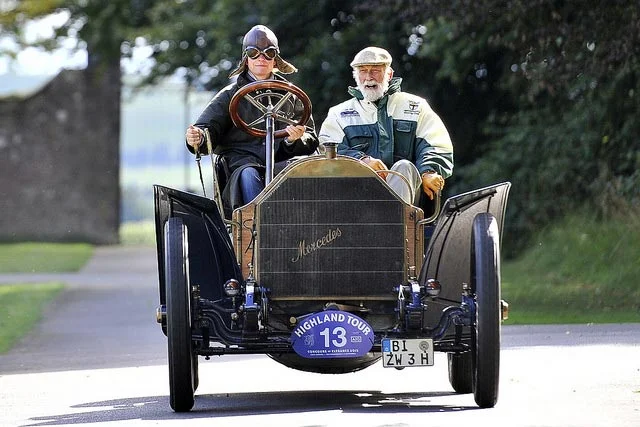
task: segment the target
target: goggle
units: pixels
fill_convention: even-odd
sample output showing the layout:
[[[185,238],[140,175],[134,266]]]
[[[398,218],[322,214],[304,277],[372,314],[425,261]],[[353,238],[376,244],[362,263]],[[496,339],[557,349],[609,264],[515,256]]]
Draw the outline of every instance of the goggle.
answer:
[[[266,48],[262,50],[256,47],[250,46],[245,49],[246,55],[251,59],[256,59],[262,54],[265,58],[269,60],[273,60],[279,53],[277,48],[272,46]]]

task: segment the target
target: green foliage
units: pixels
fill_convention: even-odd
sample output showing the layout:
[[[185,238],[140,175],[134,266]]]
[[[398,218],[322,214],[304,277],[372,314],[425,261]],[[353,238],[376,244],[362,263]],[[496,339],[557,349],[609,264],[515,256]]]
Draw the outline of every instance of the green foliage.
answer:
[[[103,59],[131,55],[135,47],[147,46],[152,52],[152,61],[142,65],[143,83],[151,84],[168,75],[178,75],[195,88],[216,91],[228,83],[227,76],[239,61],[242,36],[253,25],[266,24],[279,36],[281,55],[300,69],[289,78],[307,92],[314,103],[314,118],[319,127],[329,107],[347,98],[346,88],[353,83],[349,62],[358,50],[372,44],[383,46],[393,54],[395,75],[403,78],[403,90],[424,96],[443,118],[454,140],[456,169],[446,188],[452,194],[504,180],[513,181],[507,224],[508,255],[521,250],[540,227],[586,203],[598,217],[605,218],[617,212],[637,208],[640,203],[640,156],[636,141],[640,124],[635,118],[640,111],[640,13],[635,0],[613,0],[608,2],[545,0],[481,0],[475,1],[425,0],[264,0],[260,2],[238,2],[230,0],[114,0],[107,3],[97,0],[14,1],[0,19],[3,29],[17,34],[26,20],[65,10],[70,18],[58,31],[54,40],[39,42],[49,48],[75,34],[92,53]]]
[[[56,297],[64,287],[59,283],[46,283],[44,284],[28,284],[6,285],[0,286],[0,354],[5,353],[41,319],[44,306]]]
[[[157,0],[111,0],[107,2],[99,0],[48,0],[44,1],[17,0],[5,9],[0,17],[0,26],[22,46],[40,46],[50,50],[64,44],[68,47],[70,42],[79,41],[77,48],[86,48],[89,54],[89,62],[106,63],[119,60],[122,54],[126,56],[127,52],[121,52],[121,44],[131,36],[131,30],[149,22],[146,15],[149,8]],[[54,14],[65,14],[69,17],[61,26],[55,29],[54,37],[40,40],[29,40],[25,37],[26,23]]]
[[[508,179],[513,184],[508,211],[507,234],[511,235],[509,254],[522,249],[536,230],[580,205],[587,204],[599,218],[636,208],[640,203],[640,182],[637,144],[639,100],[638,60],[640,36],[637,3],[629,1],[615,1],[595,5],[590,2],[508,1],[488,0],[470,3],[433,0],[429,2],[404,2],[403,18],[424,21],[426,29],[420,39],[416,56],[430,58],[437,69],[433,75],[439,87],[433,104],[439,106],[456,103],[444,95],[459,99],[472,108],[459,108],[452,114],[445,108],[445,122],[450,128],[456,150],[456,171],[448,187],[451,193]],[[368,3],[384,7],[399,3],[390,0]],[[455,115],[471,117],[469,122],[462,121]],[[448,84],[454,87],[454,91],[442,91]]]
[[[93,246],[87,244],[77,243],[30,243],[12,243],[0,244],[0,273],[43,273],[52,272],[56,273],[67,272],[74,272],[83,267],[93,254]]]
[[[254,25],[261,24],[269,26],[278,35],[281,55],[299,69],[299,73],[290,76],[291,80],[306,91],[314,102],[314,117],[321,122],[329,106],[336,102],[336,97],[346,98],[346,88],[352,81],[351,72],[348,65],[355,53],[364,46],[371,43],[371,34],[386,34],[384,22],[376,23],[371,29],[371,21],[360,21],[360,16],[354,13],[358,2],[354,0],[340,1],[325,0],[312,2],[266,0],[258,3],[245,3],[228,0],[220,0],[214,3],[207,0],[191,0],[180,2],[157,2],[149,12],[151,23],[139,32],[153,49],[153,58],[157,62],[150,74],[145,77],[145,83],[151,83],[160,78],[177,72],[195,87],[210,90],[218,90],[228,84],[228,75],[241,59],[241,45],[244,34]],[[378,42],[383,44],[385,39],[380,36]]]
[[[511,193],[508,225],[513,233],[526,237],[517,242],[519,247],[525,245],[528,237],[539,228],[565,213],[573,211],[576,205],[587,205],[595,217],[604,218],[638,208],[640,204],[640,161],[636,140],[640,126],[633,116],[640,108],[638,96],[639,82],[635,76],[625,75],[602,83],[602,89],[568,102],[544,103],[536,108],[522,109],[516,112],[488,118],[486,130],[497,138],[490,145],[491,149],[464,171],[463,175],[482,180],[511,180],[515,190]],[[619,80],[625,81],[623,90]],[[611,112],[615,108],[618,114]]]

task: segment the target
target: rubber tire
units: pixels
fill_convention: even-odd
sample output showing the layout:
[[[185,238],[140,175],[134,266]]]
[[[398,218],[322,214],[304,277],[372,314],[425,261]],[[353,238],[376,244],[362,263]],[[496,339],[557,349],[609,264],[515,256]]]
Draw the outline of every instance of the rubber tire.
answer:
[[[199,385],[199,374],[198,370],[199,368],[198,357],[197,353],[193,352],[192,355],[192,368],[193,382],[193,386],[194,394],[197,389]]]
[[[471,256],[471,289],[476,299],[476,315],[472,327],[471,339],[473,374],[472,378],[474,398],[477,405],[482,408],[492,408],[497,403],[499,384],[500,346],[500,330],[501,326],[500,309],[500,273],[499,232],[496,219],[490,213],[480,213],[474,218],[472,235]]]
[[[188,257],[187,230],[180,218],[170,217],[165,225],[165,271],[167,331],[170,399],[170,407],[177,412],[185,412],[191,410],[194,404],[195,382],[193,360],[193,347],[191,329],[190,287],[188,277]]]
[[[463,353],[447,353],[449,381],[455,392],[461,394],[465,394],[473,392],[473,368],[472,353],[468,351]]]

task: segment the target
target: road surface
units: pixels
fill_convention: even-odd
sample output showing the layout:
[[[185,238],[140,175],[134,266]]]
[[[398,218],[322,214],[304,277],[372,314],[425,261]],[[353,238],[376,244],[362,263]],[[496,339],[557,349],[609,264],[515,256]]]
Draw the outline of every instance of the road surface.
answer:
[[[503,328],[500,397],[495,409],[477,409],[471,395],[455,395],[447,382],[446,356],[436,353],[435,366],[398,371],[377,365],[350,375],[325,375],[297,372],[261,356],[228,356],[200,362],[200,383],[193,412],[174,414],[169,407],[165,339],[154,319],[158,296],[154,248],[100,247],[87,267],[75,275],[0,275],[0,282],[60,280],[69,285],[45,313],[44,321],[9,353],[0,356],[0,426],[172,426],[355,426],[442,426],[446,425],[541,426],[640,426],[640,324],[604,325],[507,326]]]

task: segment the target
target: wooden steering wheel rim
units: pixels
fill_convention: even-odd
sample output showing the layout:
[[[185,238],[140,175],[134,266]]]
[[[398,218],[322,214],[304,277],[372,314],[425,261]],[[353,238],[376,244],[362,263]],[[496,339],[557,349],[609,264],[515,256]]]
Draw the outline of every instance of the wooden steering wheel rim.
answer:
[[[304,108],[301,117],[296,123],[296,125],[305,125],[311,116],[311,102],[306,93],[296,86],[291,83],[277,80],[264,80],[250,83],[242,87],[235,93],[230,102],[229,107],[229,112],[232,120],[235,126],[243,130],[252,136],[263,137],[267,134],[266,130],[257,129],[249,126],[240,116],[238,112],[238,107],[240,100],[250,93],[255,91],[267,89],[275,89],[293,93],[302,103]],[[279,138],[286,137],[288,134],[285,129],[274,131],[273,138]]]

